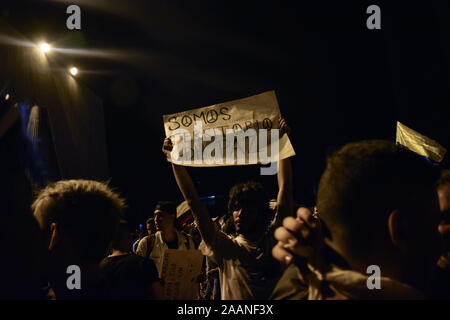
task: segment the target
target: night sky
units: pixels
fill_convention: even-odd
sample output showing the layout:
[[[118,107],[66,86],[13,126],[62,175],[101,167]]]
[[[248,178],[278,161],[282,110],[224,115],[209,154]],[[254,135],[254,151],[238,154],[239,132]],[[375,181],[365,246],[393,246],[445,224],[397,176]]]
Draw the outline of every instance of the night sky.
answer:
[[[442,1],[295,1],[287,3],[279,1],[172,1],[17,1],[1,1],[0,16],[22,34],[31,39],[42,37],[64,48],[94,49],[118,54],[111,56],[64,56],[64,63],[74,63],[81,71],[77,79],[103,100],[109,168],[111,184],[129,199],[131,219],[136,222],[147,218],[157,200],[182,200],[169,166],[160,152],[164,135],[162,115],[241,98],[271,90],[275,90],[282,113],[292,128],[291,140],[297,155],[293,158],[295,190],[295,200],[312,205],[314,188],[324,167],[326,156],[347,142],[375,138],[395,140],[396,120],[434,139],[447,148],[450,144],[448,109],[450,105],[450,3]],[[226,194],[234,183],[254,179],[261,180],[275,197],[276,177],[260,177],[258,166],[190,169],[202,196]],[[66,28],[66,6],[77,3],[82,9],[82,31],[71,31]],[[368,30],[366,26],[366,9],[371,3],[380,6],[382,14],[382,30]]]

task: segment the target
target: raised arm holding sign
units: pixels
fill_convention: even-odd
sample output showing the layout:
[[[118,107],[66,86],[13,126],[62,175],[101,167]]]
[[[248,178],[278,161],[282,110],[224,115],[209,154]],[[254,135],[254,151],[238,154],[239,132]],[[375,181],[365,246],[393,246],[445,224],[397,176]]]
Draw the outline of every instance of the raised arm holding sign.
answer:
[[[231,237],[218,230],[211,220],[208,212],[199,197],[191,178],[184,167],[172,161],[173,172],[179,188],[190,207],[203,240],[199,249],[219,266],[219,272],[221,281],[222,299],[248,300],[253,299],[268,299],[281,273],[280,265],[272,258],[271,251],[275,242],[273,238],[273,230],[267,231],[270,219],[268,199],[261,185],[253,182],[237,185],[232,188],[228,208],[235,224],[238,236]],[[277,226],[292,210],[292,171],[289,157],[284,157],[279,163],[278,175],[279,191],[277,199],[277,214],[273,225]],[[281,130],[282,139],[290,143],[288,137],[284,133],[290,131],[283,119],[276,119],[275,123]],[[163,151],[170,161],[174,146],[170,138],[166,138],[163,145]]]

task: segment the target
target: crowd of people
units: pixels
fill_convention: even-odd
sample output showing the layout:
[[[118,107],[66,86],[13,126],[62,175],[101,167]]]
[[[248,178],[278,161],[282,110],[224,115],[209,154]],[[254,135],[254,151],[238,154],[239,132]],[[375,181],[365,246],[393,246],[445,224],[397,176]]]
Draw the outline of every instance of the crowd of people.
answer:
[[[13,130],[0,137],[1,154],[9,154],[9,159],[2,158],[1,184],[2,206],[2,231],[0,236],[1,272],[0,299],[94,299],[123,300],[166,299],[161,271],[165,249],[198,250],[204,257],[202,272],[192,289],[195,298],[209,300],[326,299],[450,299],[450,171],[432,165],[421,157],[390,141],[372,140],[349,143],[329,157],[326,168],[321,177],[315,207],[306,207],[295,203],[293,195],[294,184],[292,170],[295,160],[290,158],[278,160],[278,194],[273,205],[269,205],[271,198],[260,183],[251,181],[235,185],[230,189],[226,216],[214,220],[199,196],[186,167],[172,163],[173,176],[194,218],[194,223],[183,229],[177,224],[177,202],[160,200],[139,233],[124,218],[127,202],[106,183],[88,180],[64,180],[46,184],[34,195],[24,164],[17,160],[24,155],[11,141],[17,142]],[[81,271],[81,283],[75,291],[68,283],[68,266],[76,265]],[[164,139],[162,153],[170,152],[173,146],[170,139]],[[285,121],[280,119],[280,134],[289,134],[290,130]],[[374,279],[371,270],[375,266],[380,272]],[[367,283],[378,283],[375,288]]]

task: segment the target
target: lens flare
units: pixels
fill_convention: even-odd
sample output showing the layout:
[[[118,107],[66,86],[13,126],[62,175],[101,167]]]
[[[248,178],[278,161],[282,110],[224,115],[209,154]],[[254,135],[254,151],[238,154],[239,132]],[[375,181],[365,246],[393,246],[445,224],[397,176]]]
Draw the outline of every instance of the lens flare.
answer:
[[[40,49],[43,53],[47,53],[51,50],[51,46],[47,43],[41,43],[40,45]]]
[[[78,73],[78,69],[76,67],[72,67],[71,69],[70,67],[70,73],[73,75],[71,76],[76,76]]]

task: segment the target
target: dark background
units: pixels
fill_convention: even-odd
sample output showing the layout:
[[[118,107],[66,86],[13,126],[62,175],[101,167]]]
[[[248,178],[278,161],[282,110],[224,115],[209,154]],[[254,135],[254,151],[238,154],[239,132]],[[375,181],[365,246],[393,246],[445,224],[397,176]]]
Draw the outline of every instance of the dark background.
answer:
[[[291,140],[297,154],[293,159],[296,201],[313,204],[314,188],[324,167],[326,156],[345,143],[362,139],[381,138],[395,141],[396,120],[450,147],[447,110],[450,105],[450,3],[446,1],[229,1],[208,0],[190,1],[131,1],[18,1],[1,1],[0,16],[23,35],[32,40],[44,38],[57,47],[92,50],[89,56],[67,55],[60,57],[62,64],[74,64],[81,70],[77,80],[89,88],[103,100],[109,168],[112,185],[128,198],[131,219],[136,222],[145,220],[158,200],[182,200],[169,167],[160,152],[164,134],[162,115],[249,96],[269,90],[276,90],[281,111],[293,130]],[[262,181],[275,198],[276,194],[276,177],[260,177],[258,166],[190,169],[202,196],[225,195],[234,183],[254,179]],[[77,3],[82,9],[82,31],[66,30],[66,6]],[[372,3],[381,7],[382,30],[368,30],[366,26],[366,9]]]

